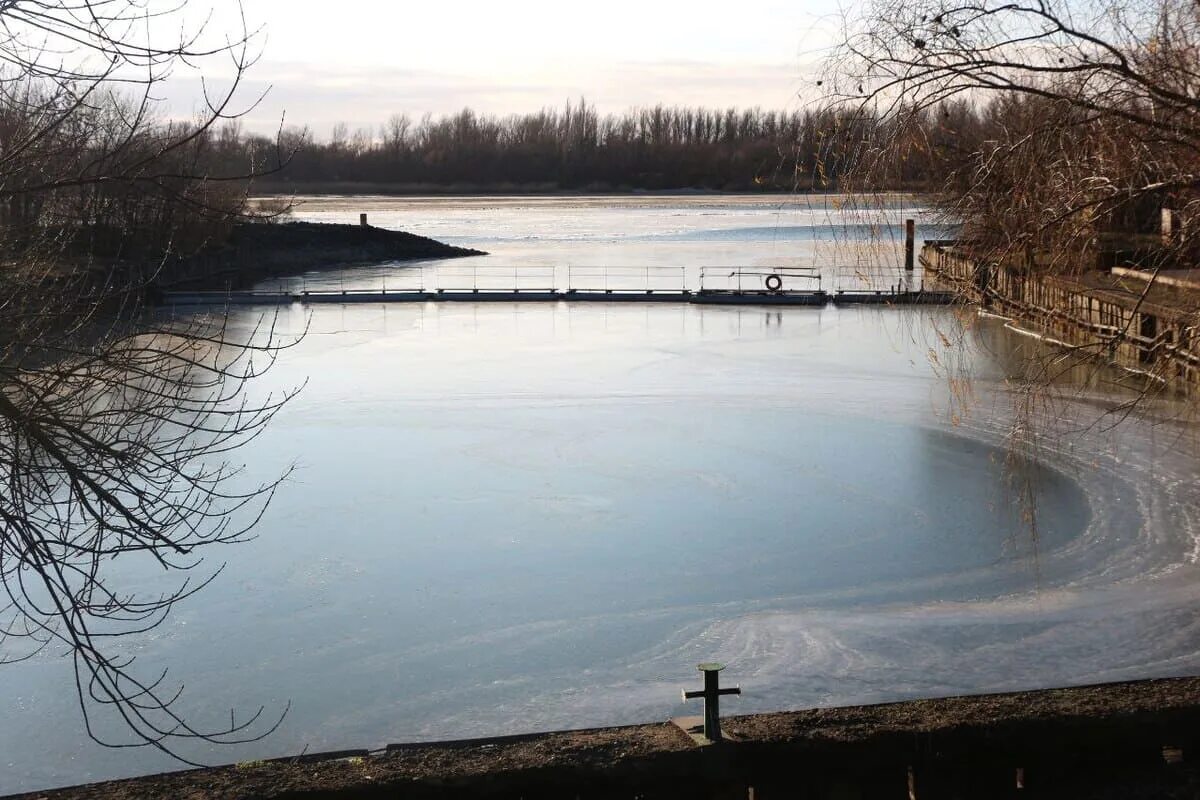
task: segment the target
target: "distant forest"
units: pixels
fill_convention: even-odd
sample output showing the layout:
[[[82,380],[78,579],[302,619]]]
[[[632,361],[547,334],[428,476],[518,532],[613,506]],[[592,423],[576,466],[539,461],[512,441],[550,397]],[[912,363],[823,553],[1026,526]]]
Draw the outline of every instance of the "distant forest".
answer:
[[[383,191],[574,191],[671,190],[773,191],[844,190],[856,170],[871,176],[872,188],[919,190],[939,183],[943,156],[966,145],[962,135],[980,129],[974,110],[961,104],[922,113],[922,125],[898,124],[895,116],[875,118],[857,112],[783,111],[663,107],[635,109],[619,115],[602,115],[583,102],[527,114],[496,117],[465,110],[445,117],[395,115],[380,128],[352,131],[344,124],[337,125],[328,141],[318,141],[302,131],[288,134],[297,153],[283,169],[258,183],[258,191],[344,191],[354,185],[371,185]],[[236,129],[223,132],[221,144],[232,159],[274,148],[274,140],[244,135]],[[888,129],[892,125],[912,141],[898,151]],[[889,162],[881,166],[876,148],[886,141]]]

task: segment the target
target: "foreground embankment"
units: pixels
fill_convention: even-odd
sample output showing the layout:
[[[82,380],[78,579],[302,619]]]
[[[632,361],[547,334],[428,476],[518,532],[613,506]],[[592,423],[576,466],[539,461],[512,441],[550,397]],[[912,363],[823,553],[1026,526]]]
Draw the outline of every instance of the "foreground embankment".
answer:
[[[733,740],[719,746],[700,747],[670,723],[433,744],[393,745],[377,752],[352,751],[184,772],[27,795],[48,800],[112,800],[128,798],[441,797],[668,797],[753,798],[1150,797],[1200,797],[1200,773],[1192,762],[1200,739],[1200,678],[1178,678],[1074,688],[734,717],[723,725]]]
[[[409,233],[362,225],[293,222],[277,224],[242,224],[235,226],[225,242],[184,260],[164,272],[161,288],[172,290],[218,290],[243,289],[268,278],[298,274],[313,269],[360,264],[457,258],[485,254],[480,251],[456,247]]]

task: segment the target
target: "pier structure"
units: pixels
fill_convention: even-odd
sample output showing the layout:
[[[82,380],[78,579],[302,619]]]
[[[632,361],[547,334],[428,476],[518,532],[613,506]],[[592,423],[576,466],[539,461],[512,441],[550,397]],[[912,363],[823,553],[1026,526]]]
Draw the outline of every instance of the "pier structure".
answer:
[[[1190,395],[1200,390],[1200,337],[1195,336],[1195,322],[1200,311],[1200,282],[1192,270],[1158,271],[1119,266],[1106,269],[1081,270],[1070,274],[1056,274],[1022,263],[1001,263],[975,255],[969,244],[946,240],[925,242],[920,261],[932,285],[1000,315],[1012,318],[1022,328],[1055,345],[1071,348]]]
[[[237,291],[166,291],[161,298],[164,305],[245,305],[447,302],[608,302],[810,306],[841,305],[941,305],[955,301],[952,293],[929,291],[910,272],[875,267],[843,266],[823,268],[784,266],[701,267],[647,266],[501,266],[450,263],[397,268],[381,278],[379,288],[345,288],[339,279],[291,280],[272,288]]]

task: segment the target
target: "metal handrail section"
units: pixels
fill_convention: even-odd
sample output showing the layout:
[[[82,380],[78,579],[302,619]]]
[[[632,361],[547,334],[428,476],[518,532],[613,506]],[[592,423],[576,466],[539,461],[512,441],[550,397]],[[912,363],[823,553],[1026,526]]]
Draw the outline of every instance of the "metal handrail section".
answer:
[[[700,291],[757,291],[761,290],[786,292],[798,289],[804,291],[821,291],[823,278],[821,270],[815,267],[786,266],[722,267],[704,266],[700,270]]]
[[[582,266],[568,265],[567,270],[567,293],[588,292],[623,293],[628,292],[668,292],[683,293],[688,291],[685,267],[665,266]]]
[[[910,288],[915,274],[899,266],[840,266],[833,268],[832,282],[834,291],[877,291],[901,288]]]
[[[505,266],[501,265],[471,265],[437,264],[422,266],[422,291],[438,293],[447,292],[501,292],[505,293],[520,292],[556,292],[556,266],[528,265]]]

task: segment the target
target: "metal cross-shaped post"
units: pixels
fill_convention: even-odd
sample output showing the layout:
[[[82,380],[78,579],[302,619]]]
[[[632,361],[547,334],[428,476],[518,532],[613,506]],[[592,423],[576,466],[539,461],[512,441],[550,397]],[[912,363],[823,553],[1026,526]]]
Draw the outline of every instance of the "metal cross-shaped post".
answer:
[[[684,691],[682,694],[684,701],[701,698],[705,701],[704,716],[704,736],[711,742],[720,742],[722,738],[720,726],[719,707],[719,697],[723,695],[740,695],[742,691],[738,687],[723,689],[719,688],[719,672],[725,668],[723,664],[715,663],[705,663],[698,665],[698,670],[704,673],[704,689],[700,691]]]

